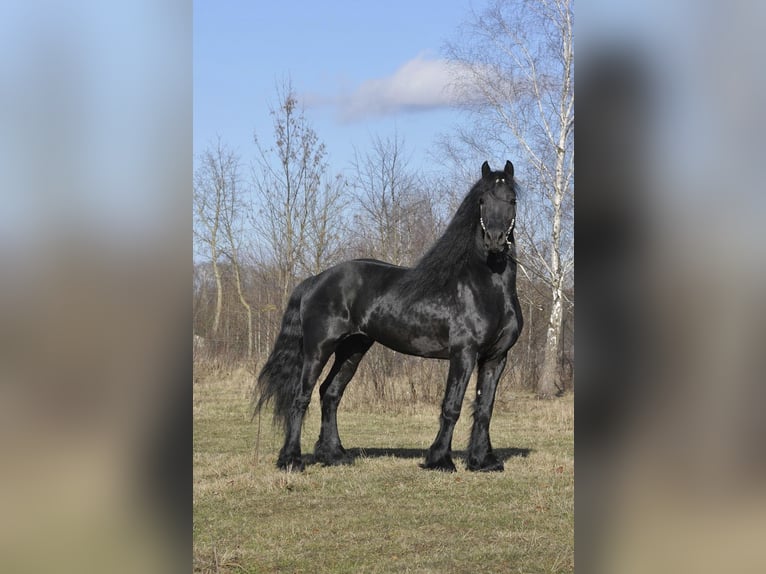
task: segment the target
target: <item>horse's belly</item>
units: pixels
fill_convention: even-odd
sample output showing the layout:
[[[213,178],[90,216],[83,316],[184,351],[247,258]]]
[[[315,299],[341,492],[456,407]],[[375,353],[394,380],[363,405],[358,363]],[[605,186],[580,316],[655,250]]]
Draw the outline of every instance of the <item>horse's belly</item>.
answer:
[[[383,345],[395,351],[406,354],[431,358],[448,358],[449,352],[449,328],[446,322],[437,317],[425,317],[411,313],[405,316],[399,316],[379,314],[372,315],[363,330],[369,336]]]
[[[429,358],[449,358],[448,345],[437,339],[422,335],[411,338],[404,338],[400,336],[392,336],[382,335],[375,338],[378,342],[395,351],[406,354],[411,355]]]

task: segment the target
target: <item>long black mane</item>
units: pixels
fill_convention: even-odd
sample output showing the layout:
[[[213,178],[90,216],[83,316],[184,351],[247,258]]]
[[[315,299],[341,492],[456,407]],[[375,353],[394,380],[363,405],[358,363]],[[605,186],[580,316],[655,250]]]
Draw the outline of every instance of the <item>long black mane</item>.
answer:
[[[401,280],[402,290],[410,297],[417,297],[426,292],[448,287],[461,273],[472,257],[475,247],[475,237],[480,215],[479,200],[489,185],[482,178],[471,189],[465,197],[443,233]],[[513,184],[514,190],[518,189],[514,180]]]

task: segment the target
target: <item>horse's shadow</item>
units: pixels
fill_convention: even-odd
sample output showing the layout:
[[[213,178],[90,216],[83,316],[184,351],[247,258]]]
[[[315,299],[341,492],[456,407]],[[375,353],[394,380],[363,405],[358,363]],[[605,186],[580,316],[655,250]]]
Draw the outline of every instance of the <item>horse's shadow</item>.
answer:
[[[359,447],[347,449],[348,463],[352,463],[358,458],[381,458],[390,457],[406,459],[424,459],[427,453],[427,449],[409,448],[372,448]],[[493,451],[500,460],[505,461],[514,457],[519,457],[526,458],[533,450],[529,448],[521,448],[512,447],[508,448],[503,448],[493,449]],[[453,458],[458,459],[464,462],[467,456],[467,450],[452,451]],[[304,455],[304,464],[311,465],[318,463],[313,455]]]

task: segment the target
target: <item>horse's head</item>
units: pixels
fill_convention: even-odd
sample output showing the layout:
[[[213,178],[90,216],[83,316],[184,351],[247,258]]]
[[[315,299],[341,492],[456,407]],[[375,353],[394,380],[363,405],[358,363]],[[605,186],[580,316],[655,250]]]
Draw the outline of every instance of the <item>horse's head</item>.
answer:
[[[503,253],[512,243],[512,236],[515,223],[516,211],[516,189],[513,178],[514,168],[510,161],[506,161],[504,171],[492,171],[487,161],[482,164],[482,192],[479,199],[480,213],[480,221],[483,245],[489,253]]]

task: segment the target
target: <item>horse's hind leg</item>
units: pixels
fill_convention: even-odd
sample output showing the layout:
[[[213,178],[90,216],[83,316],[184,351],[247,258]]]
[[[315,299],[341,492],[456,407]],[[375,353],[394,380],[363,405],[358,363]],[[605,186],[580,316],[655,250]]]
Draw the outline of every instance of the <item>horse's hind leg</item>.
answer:
[[[285,443],[279,454],[277,465],[280,469],[288,471],[301,471],[305,468],[301,456],[301,430],[304,416],[311,398],[312,391],[323,368],[333,350],[327,341],[324,346],[316,346],[312,351],[308,352],[304,349],[304,361],[302,369],[300,390],[295,397],[286,420],[286,433]]]
[[[320,435],[315,447],[316,460],[326,465],[348,464],[352,461],[341,444],[337,426],[337,408],[346,387],[354,375],[361,360],[374,341],[362,335],[354,335],[340,343],[335,353],[335,361],[327,377],[320,387],[320,392],[322,416]]]

